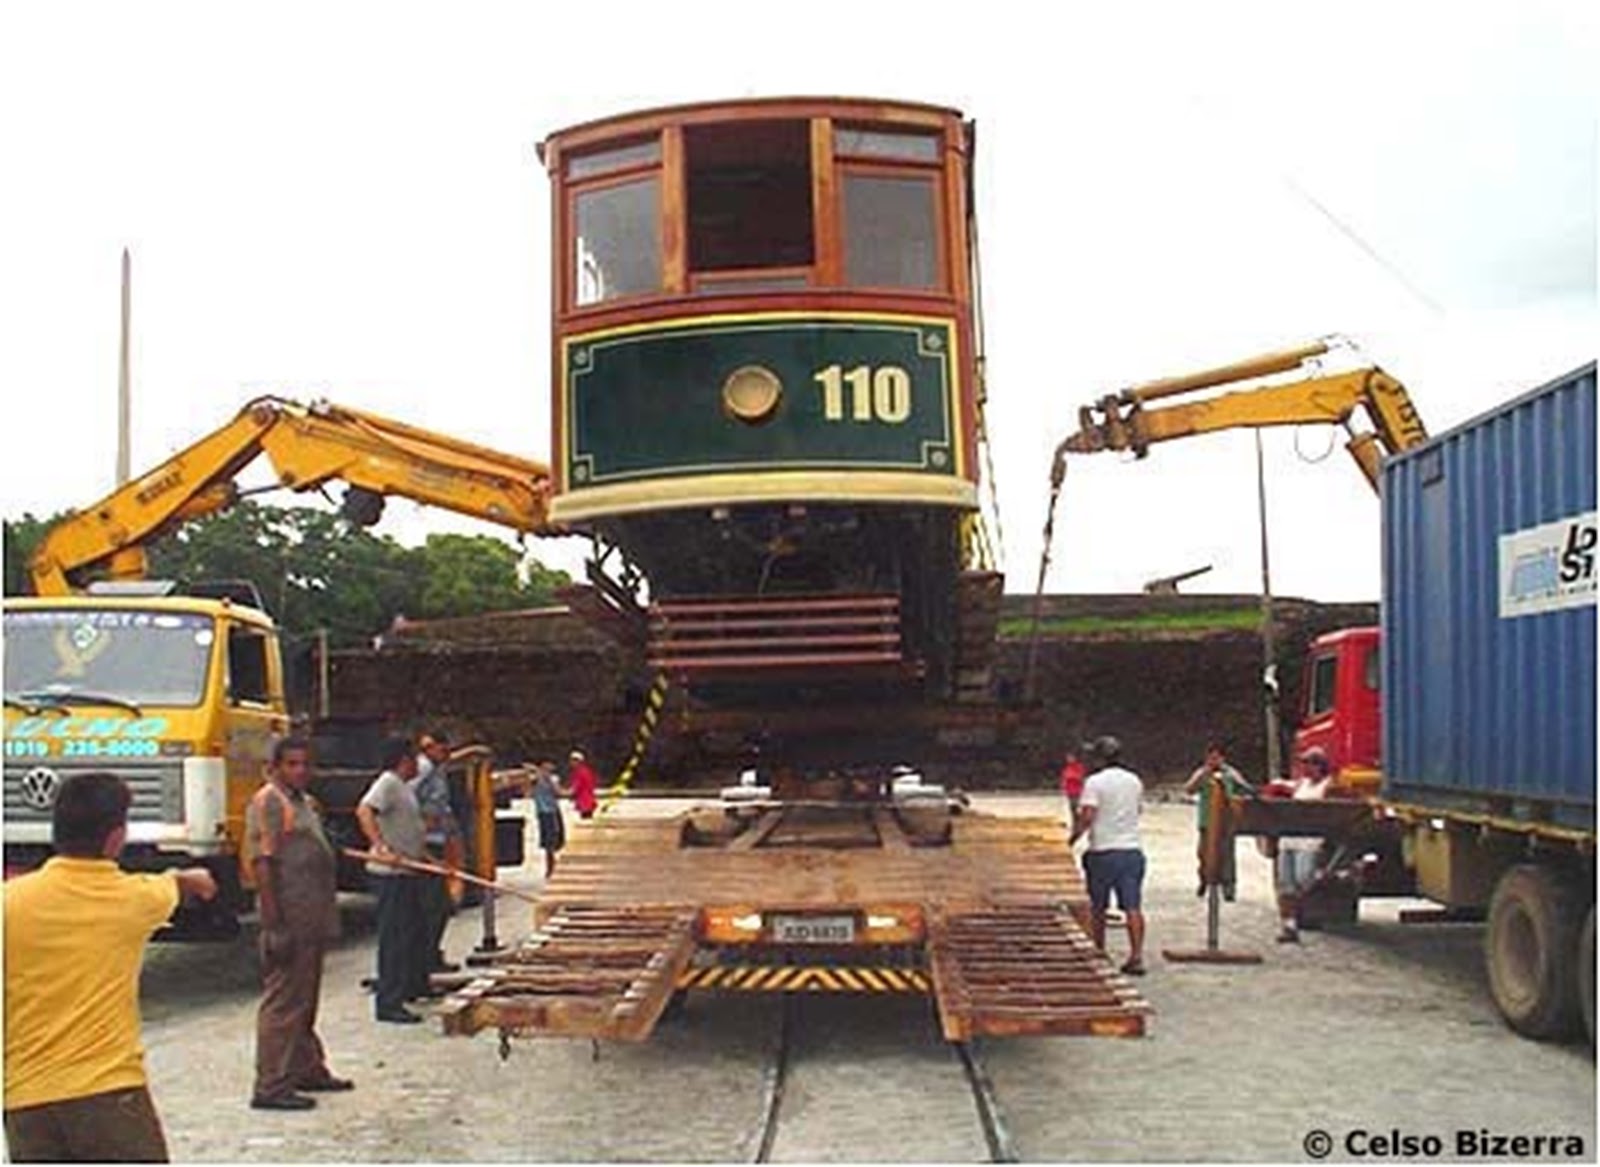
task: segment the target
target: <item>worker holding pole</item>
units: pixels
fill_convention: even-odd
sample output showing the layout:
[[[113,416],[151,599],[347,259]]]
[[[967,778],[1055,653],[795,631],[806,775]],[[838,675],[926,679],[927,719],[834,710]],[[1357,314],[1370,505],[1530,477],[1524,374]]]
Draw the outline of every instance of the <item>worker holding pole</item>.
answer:
[[[1203,898],[1212,883],[1220,884],[1225,900],[1232,902],[1236,899],[1237,878],[1231,798],[1254,794],[1254,788],[1227,760],[1226,744],[1220,739],[1213,739],[1206,747],[1203,764],[1192,773],[1183,788],[1186,794],[1198,794],[1197,825],[1198,896]],[[1213,791],[1220,791],[1222,796],[1213,807]]]
[[[377,892],[378,940],[375,1016],[380,1022],[418,1024],[423,1018],[405,1007],[407,1001],[428,995],[427,962],[422,876],[414,868],[390,860],[426,861],[424,820],[411,783],[417,772],[417,760],[410,743],[402,738],[385,743],[382,758],[383,769],[357,806],[357,818],[373,854],[366,871]]]

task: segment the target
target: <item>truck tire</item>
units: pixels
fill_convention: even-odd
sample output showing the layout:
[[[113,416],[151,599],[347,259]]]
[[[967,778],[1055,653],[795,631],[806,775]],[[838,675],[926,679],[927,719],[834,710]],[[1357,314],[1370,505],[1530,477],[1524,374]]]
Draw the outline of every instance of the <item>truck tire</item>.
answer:
[[[1596,936],[1595,909],[1592,904],[1586,913],[1577,948],[1577,979],[1583,1024],[1591,1049],[1595,1048],[1595,1016],[1596,1008],[1595,987],[1596,965]]]
[[[1491,899],[1485,936],[1486,965],[1493,1000],[1509,1025],[1523,1035],[1540,1040],[1572,1036],[1581,1022],[1576,952],[1582,919],[1582,901],[1574,888],[1549,869],[1533,865],[1518,865],[1501,876]]]

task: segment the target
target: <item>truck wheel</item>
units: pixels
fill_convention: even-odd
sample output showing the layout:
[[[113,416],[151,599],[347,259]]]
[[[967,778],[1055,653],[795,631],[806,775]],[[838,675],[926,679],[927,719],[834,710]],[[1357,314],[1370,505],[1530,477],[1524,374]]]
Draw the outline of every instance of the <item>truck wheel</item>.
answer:
[[[1577,978],[1583,1025],[1592,1050],[1595,1045],[1595,1016],[1596,1008],[1595,987],[1596,965],[1596,936],[1595,909],[1592,904],[1586,913],[1577,948]]]
[[[1499,879],[1491,900],[1485,937],[1486,964],[1493,999],[1509,1025],[1523,1035],[1541,1040],[1572,1035],[1581,1020],[1575,955],[1583,908],[1575,890],[1551,871],[1531,864],[1511,868]]]

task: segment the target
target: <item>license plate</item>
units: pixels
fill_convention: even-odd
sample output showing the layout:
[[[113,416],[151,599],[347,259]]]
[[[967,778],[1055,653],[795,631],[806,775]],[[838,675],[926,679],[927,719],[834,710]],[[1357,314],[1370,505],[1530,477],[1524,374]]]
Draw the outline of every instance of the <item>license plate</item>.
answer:
[[[779,943],[806,944],[848,944],[853,942],[855,937],[855,919],[851,916],[790,916],[778,915],[771,918],[772,939]]]

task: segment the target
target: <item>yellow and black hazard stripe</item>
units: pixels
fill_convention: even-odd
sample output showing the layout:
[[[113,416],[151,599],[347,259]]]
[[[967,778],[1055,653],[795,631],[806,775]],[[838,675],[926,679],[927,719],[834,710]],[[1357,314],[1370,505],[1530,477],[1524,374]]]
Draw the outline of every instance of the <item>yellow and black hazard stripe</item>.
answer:
[[[600,814],[604,814],[626,795],[635,774],[647,751],[650,742],[659,723],[670,683],[666,673],[657,673],[647,697],[645,710],[637,727],[629,756],[614,781],[606,790],[599,809]]]
[[[678,978],[677,988],[718,991],[797,992],[929,993],[928,973],[921,969],[859,966],[788,966],[736,965],[686,969]]]

